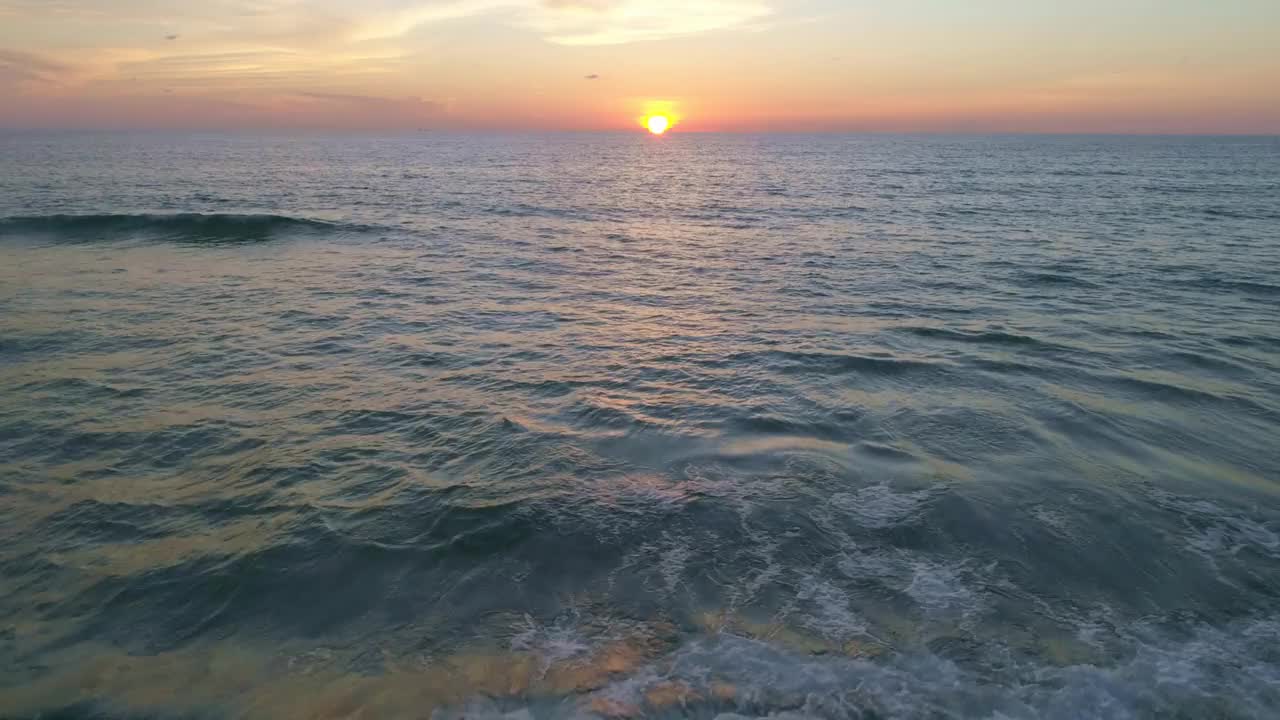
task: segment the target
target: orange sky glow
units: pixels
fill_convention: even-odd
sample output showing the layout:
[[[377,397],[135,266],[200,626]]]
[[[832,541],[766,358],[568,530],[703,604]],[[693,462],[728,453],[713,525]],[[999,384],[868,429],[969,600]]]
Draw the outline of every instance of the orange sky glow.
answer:
[[[1280,4],[1267,0],[1227,0],[1217,5],[1189,0],[1053,3],[1042,0],[909,0],[893,4],[845,0],[436,0],[219,0],[179,4],[154,0],[0,0],[0,127],[580,130],[645,130],[644,119],[658,113],[671,118],[674,131],[827,131],[1280,133],[1280,55],[1273,46],[1280,27]]]

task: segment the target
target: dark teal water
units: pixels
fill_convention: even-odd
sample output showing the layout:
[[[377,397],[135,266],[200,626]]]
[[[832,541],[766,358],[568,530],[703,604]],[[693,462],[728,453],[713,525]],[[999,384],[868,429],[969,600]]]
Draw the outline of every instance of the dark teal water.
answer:
[[[319,718],[647,716],[821,718],[1272,718],[1280,712],[1280,139],[799,136],[236,136],[0,134],[0,629],[0,717]]]

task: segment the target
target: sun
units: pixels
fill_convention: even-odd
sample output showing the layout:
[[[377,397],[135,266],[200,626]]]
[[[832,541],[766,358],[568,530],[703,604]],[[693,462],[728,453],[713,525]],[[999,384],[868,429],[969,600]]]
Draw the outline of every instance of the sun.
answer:
[[[653,115],[646,120],[646,125],[649,131],[655,135],[662,135],[670,129],[671,125],[670,119],[664,115]]]
[[[639,125],[654,136],[661,136],[669,133],[675,128],[681,124],[685,116],[677,101],[669,100],[644,100],[639,103],[640,112],[636,117]]]

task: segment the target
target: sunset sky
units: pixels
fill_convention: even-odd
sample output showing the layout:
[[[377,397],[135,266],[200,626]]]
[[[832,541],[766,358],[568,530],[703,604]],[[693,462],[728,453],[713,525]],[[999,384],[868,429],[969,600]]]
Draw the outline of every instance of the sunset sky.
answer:
[[[675,130],[967,131],[1279,133],[1280,119],[1280,3],[1275,0],[900,0],[200,0],[0,0],[0,127],[446,129],[640,129],[637,120],[658,103],[680,119]]]

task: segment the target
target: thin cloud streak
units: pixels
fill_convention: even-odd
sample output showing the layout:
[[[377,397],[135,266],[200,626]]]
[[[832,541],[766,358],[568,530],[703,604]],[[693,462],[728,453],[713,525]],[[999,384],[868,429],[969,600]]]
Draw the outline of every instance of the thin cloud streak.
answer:
[[[769,17],[774,11],[767,5],[757,0],[704,0],[700,2],[682,2],[678,0],[621,0],[605,3],[568,0],[548,5],[549,12],[536,13],[527,20],[528,26],[539,32],[550,42],[570,46],[599,46],[623,44],[687,36],[740,27]]]
[[[64,80],[73,72],[73,68],[66,64],[31,53],[0,49],[0,89],[15,92],[28,88],[58,84]]]

